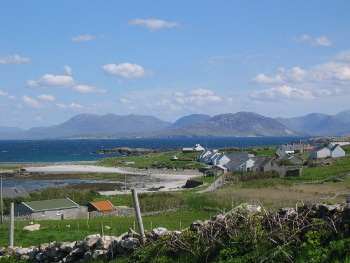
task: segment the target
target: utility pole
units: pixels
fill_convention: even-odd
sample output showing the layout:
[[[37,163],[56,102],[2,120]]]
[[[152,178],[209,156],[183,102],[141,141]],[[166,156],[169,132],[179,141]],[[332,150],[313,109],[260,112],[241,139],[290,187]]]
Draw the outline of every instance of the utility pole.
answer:
[[[10,218],[10,225],[9,242],[9,247],[13,248],[14,244],[14,203],[11,203]]]
[[[0,203],[1,215],[0,222],[2,226],[4,222],[3,219],[3,184],[2,177],[1,175],[1,179],[0,192]]]
[[[124,174],[124,193],[126,196],[126,174]]]
[[[139,203],[137,195],[137,192],[135,188],[131,189],[134,205],[136,216],[139,228],[140,240],[141,245],[143,246],[145,243],[145,237],[144,228],[142,220],[142,218],[140,210]]]

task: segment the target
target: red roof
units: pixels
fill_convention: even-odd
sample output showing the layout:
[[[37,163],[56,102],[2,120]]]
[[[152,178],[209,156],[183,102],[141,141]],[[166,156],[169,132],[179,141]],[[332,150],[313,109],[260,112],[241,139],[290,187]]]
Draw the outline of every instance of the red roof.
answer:
[[[112,211],[116,210],[116,209],[110,201],[106,200],[104,201],[91,202],[90,204],[95,207],[98,211]]]
[[[306,146],[305,148],[304,146],[304,151],[310,151],[314,149],[316,147],[312,146]]]

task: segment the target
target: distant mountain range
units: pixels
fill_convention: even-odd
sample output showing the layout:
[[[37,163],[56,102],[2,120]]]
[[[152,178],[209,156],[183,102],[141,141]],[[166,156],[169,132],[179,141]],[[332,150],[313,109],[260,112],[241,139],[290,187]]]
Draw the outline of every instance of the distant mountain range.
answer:
[[[77,115],[65,122],[60,124],[47,127],[34,127],[28,130],[12,127],[4,127],[0,126],[0,139],[52,139],[75,138],[113,138],[154,137],[202,136],[225,137],[245,137],[268,136],[294,136],[311,135],[334,136],[350,134],[350,110],[334,115],[321,114],[315,113],[300,117],[290,118],[270,118],[251,112],[244,112],[220,114],[212,117],[208,115],[199,114],[195,114],[183,117],[173,123],[164,121],[152,116],[140,115],[126,115],[124,116],[112,114],[101,115],[85,114]]]
[[[346,110],[334,115],[330,115],[317,113],[314,113],[299,117],[289,118],[276,118],[277,121],[285,125],[298,132],[306,133],[311,135],[326,136],[338,136],[343,135],[350,134],[350,110]]]

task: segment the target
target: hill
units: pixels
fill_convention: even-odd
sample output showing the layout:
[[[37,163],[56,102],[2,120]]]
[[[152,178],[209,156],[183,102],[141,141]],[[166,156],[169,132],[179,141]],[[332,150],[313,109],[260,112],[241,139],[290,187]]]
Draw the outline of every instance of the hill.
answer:
[[[239,112],[234,114],[230,113],[217,115],[205,121],[197,123],[193,123],[180,127],[180,128],[168,130],[158,133],[158,135],[169,136],[181,135],[194,136],[206,136],[229,137],[229,136],[236,137],[245,137],[268,136],[296,136],[300,135],[285,125],[280,123],[273,119],[251,112]]]
[[[130,136],[140,134],[145,134],[165,129],[171,125],[171,123],[163,121],[152,116],[140,115],[129,115],[123,116],[112,114],[101,115],[85,114],[80,114],[61,124],[48,127],[38,127],[30,129],[26,132],[26,136],[30,138],[56,138],[79,137],[102,137],[125,136]]]
[[[309,114],[304,116],[291,118],[276,118],[277,121],[287,126],[296,131],[301,132],[305,132],[311,135],[324,136],[338,136],[346,134],[350,134],[350,109],[339,113],[335,115],[331,115],[316,113]]]

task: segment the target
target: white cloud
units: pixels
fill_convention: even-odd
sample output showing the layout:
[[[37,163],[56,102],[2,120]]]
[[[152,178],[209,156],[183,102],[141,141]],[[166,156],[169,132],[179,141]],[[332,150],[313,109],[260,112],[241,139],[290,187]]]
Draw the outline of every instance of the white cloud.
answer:
[[[84,107],[80,104],[75,103],[71,103],[68,107],[72,109],[80,109]]]
[[[190,94],[197,96],[210,96],[214,94],[213,92],[208,90],[202,89],[198,89],[190,91]]]
[[[136,64],[126,63],[122,63],[120,64],[108,64],[103,66],[103,69],[106,74],[111,75],[115,75],[127,78],[141,78],[146,76],[147,74],[146,70],[141,66]]]
[[[257,75],[256,77],[252,78],[252,81],[259,84],[279,84],[283,83],[285,84],[308,83],[314,85],[318,84],[322,85],[327,82],[328,83],[332,83],[336,82],[342,85],[350,82],[350,51],[345,51],[340,53],[332,60],[323,64],[316,65],[307,69],[303,69],[297,66],[290,69],[287,69],[282,67],[277,69],[277,72],[272,76],[268,76],[263,73]]]
[[[135,19],[130,22],[129,25],[135,25],[142,26],[147,28],[151,31],[155,31],[164,28],[172,28],[177,27],[180,25],[176,22],[168,22],[163,20],[151,19],[141,19],[137,18],[139,19]]]
[[[82,34],[84,35],[80,35],[73,37],[71,37],[71,40],[75,42],[84,42],[91,41],[97,39],[102,39],[106,37],[103,35],[98,35],[86,34]]]
[[[54,96],[46,94],[42,94],[38,96],[39,99],[43,101],[53,101],[55,100]]]
[[[26,95],[23,95],[22,98],[23,102],[27,104],[29,106],[33,108],[37,108],[38,109],[42,108],[42,107],[37,100],[33,99]]]
[[[27,57],[20,57],[20,56],[16,54],[14,55],[9,55],[4,57],[0,57],[0,64],[6,64],[4,65],[10,64],[14,64],[27,63],[31,61],[31,59]]]
[[[35,81],[36,80],[31,80],[27,81],[27,85],[30,87],[36,88],[51,87],[63,87],[61,88],[68,87],[74,85],[74,79],[70,76],[63,75],[59,75],[45,74],[39,80]]]
[[[0,96],[4,96],[5,97],[9,96],[9,93],[5,92],[0,89]]]
[[[333,70],[333,77],[338,80],[345,81],[350,81],[350,66],[341,66]]]
[[[62,103],[58,103],[56,104],[57,106],[58,107],[62,109],[66,109],[67,107],[68,106]]]
[[[329,46],[333,43],[327,38],[328,37],[323,36],[315,38],[313,43],[314,45],[323,46]]]
[[[305,81],[305,80],[307,77],[307,71],[304,70],[299,67],[294,67],[288,70],[282,67],[278,69],[279,73],[285,81],[286,82],[300,82]]]
[[[95,87],[91,86],[83,85],[78,85],[73,87],[73,90],[79,93],[85,93],[83,94],[90,93],[105,93],[108,92],[104,89],[99,89]]]
[[[180,104],[184,104],[191,105],[201,106],[207,103],[209,104],[211,103],[215,103],[219,102],[223,100],[220,96],[215,95],[212,91],[204,89],[198,89],[194,90],[190,90],[186,96],[182,96],[182,94],[181,93],[179,97],[175,95],[175,101]]]
[[[325,36],[321,36],[313,38],[310,36],[306,34],[303,35],[299,37],[294,38],[295,41],[298,42],[307,42],[314,46],[330,46],[332,45],[332,41],[327,37]]]
[[[284,81],[281,76],[276,74],[275,76],[271,77],[269,77],[264,74],[259,74],[251,80],[254,82],[260,84],[276,84],[283,83]]]
[[[271,77],[268,76],[264,74],[259,74],[251,80],[254,82],[260,84],[278,84],[292,82],[301,82],[306,81],[308,76],[308,71],[304,70],[299,67],[294,67],[290,69],[286,69],[282,67],[278,69],[278,73]]]
[[[299,89],[284,85],[285,86],[275,87],[268,89],[253,92],[250,96],[251,100],[262,101],[267,101],[299,100],[311,100],[315,98],[311,91]]]
[[[71,76],[72,74],[72,68],[66,65],[63,67],[65,75]]]

